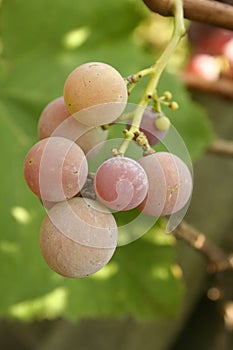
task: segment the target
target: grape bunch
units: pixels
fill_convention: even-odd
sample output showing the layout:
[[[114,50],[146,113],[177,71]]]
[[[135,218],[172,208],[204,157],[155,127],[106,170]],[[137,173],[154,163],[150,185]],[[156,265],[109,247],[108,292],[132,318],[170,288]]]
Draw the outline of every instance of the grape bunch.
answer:
[[[25,157],[24,174],[27,185],[40,200],[47,212],[40,229],[40,244],[42,255],[49,266],[64,277],[79,278],[93,274],[107,264],[114,254],[118,240],[118,229],[113,211],[126,211],[135,208],[145,214],[157,217],[173,214],[185,206],[190,198],[192,190],[192,178],[189,170],[185,163],[175,155],[167,152],[151,153],[136,160],[121,154],[113,155],[101,163],[93,176],[90,186],[89,160],[101,151],[101,147],[108,137],[108,129],[122,114],[127,104],[128,95],[126,82],[116,69],[105,63],[91,62],[77,67],[67,78],[64,85],[64,94],[50,102],[41,113],[38,124],[38,142],[34,144]],[[140,131],[148,140],[152,147],[164,138],[170,125],[168,118],[157,113],[150,108],[146,108],[143,115]],[[85,195],[88,183],[94,196]]]

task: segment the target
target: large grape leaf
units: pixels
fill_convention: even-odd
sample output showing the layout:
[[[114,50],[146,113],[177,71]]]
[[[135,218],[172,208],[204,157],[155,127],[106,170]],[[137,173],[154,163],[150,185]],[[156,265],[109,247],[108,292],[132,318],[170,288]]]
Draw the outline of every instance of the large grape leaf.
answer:
[[[105,317],[109,316],[120,317],[131,316],[140,319],[152,319],[160,317],[174,318],[180,309],[181,296],[183,292],[183,286],[180,279],[181,275],[179,269],[174,263],[175,255],[174,242],[171,236],[165,236],[163,231],[156,229],[147,234],[144,238],[124,247],[118,248],[110,263],[93,276],[79,280],[69,280],[48,271],[47,267],[39,263],[37,277],[39,282],[44,284],[39,289],[35,286],[31,286],[29,291],[21,290],[20,301],[16,299],[14,304],[11,299],[2,311],[7,316],[29,320],[35,317],[43,317],[66,316],[75,320],[84,317]],[[27,273],[19,283],[28,283],[36,278],[26,269]],[[24,265],[29,256],[23,260]],[[34,247],[36,252],[36,245],[30,242]]]
[[[130,315],[141,318],[172,316],[179,310],[182,293],[182,284],[174,264],[175,258],[175,245],[171,237],[165,236],[158,225],[148,234],[136,242],[118,249],[110,264],[94,276],[80,280],[67,280],[50,271],[43,261],[39,250],[38,235],[40,225],[44,212],[37,198],[27,189],[23,176],[23,161],[27,151],[36,140],[37,136],[36,124],[41,110],[48,101],[61,95],[65,78],[70,71],[79,64],[89,61],[104,61],[114,66],[126,76],[150,65],[153,59],[133,42],[131,32],[140,19],[141,15],[134,1],[125,0],[114,2],[94,0],[90,3],[70,0],[38,0],[34,2],[27,0],[4,0],[1,11],[2,51],[0,65],[1,78],[0,85],[0,127],[1,161],[0,189],[1,193],[0,274],[1,281],[0,292],[0,315],[29,319],[35,317],[52,317],[63,315],[74,318],[100,316],[121,316]],[[200,124],[198,130],[192,133],[193,116],[182,130],[188,141],[191,131],[193,149],[198,150],[199,156],[209,141],[209,133],[202,111],[195,109]],[[184,109],[194,107],[182,86],[180,92]],[[66,40],[72,30],[76,36],[76,46],[69,46]],[[180,116],[181,121],[187,118],[181,111]],[[170,78],[166,78],[164,84],[170,84]],[[201,142],[198,133],[202,129]],[[177,79],[171,78],[175,85]]]

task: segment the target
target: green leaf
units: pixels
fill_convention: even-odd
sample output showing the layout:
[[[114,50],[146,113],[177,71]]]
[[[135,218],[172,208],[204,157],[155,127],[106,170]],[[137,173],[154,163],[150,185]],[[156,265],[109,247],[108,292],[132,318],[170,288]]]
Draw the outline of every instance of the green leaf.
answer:
[[[171,236],[165,236],[163,231],[153,228],[150,232],[141,239],[129,245],[117,249],[115,254],[111,261],[101,270],[90,277],[78,280],[69,280],[57,275],[51,274],[50,279],[46,281],[47,286],[52,290],[40,297],[33,298],[31,293],[31,297],[10,306],[6,312],[6,316],[29,320],[35,317],[39,318],[46,317],[51,318],[64,315],[72,319],[76,320],[83,317],[107,317],[111,316],[118,317],[132,316],[141,319],[152,319],[162,317],[171,318],[175,317],[180,309],[181,296],[183,293],[183,287],[180,281],[179,268],[174,263],[174,241]],[[41,283],[45,281],[39,276]]]
[[[5,176],[1,176],[1,223],[2,227],[0,239],[0,273],[2,281],[0,291],[0,299],[1,297],[0,309],[3,314],[7,311],[11,304],[30,297],[40,295],[48,290],[46,285],[41,285],[42,281],[46,282],[46,273],[44,271],[38,247],[38,232],[40,223],[43,213],[39,200],[26,188],[23,176],[23,162],[25,154],[35,138],[35,125],[28,112],[18,104],[11,101],[5,100],[0,102],[1,120],[1,138],[2,152],[1,159],[2,169],[5,169]]]
[[[1,175],[0,187],[1,195],[0,272],[1,281],[0,296],[0,315],[25,319],[64,316],[71,318],[111,316],[124,317],[128,315],[139,318],[172,317],[179,311],[183,290],[183,285],[174,265],[176,248],[171,237],[166,235],[158,225],[142,238],[126,246],[119,248],[110,263],[94,276],[80,280],[68,280],[52,272],[42,259],[39,248],[38,239],[40,225],[45,213],[38,200],[27,188],[23,176],[23,163],[26,153],[37,139],[37,121],[41,111],[48,102],[62,94],[64,81],[71,70],[80,64],[90,61],[101,61],[114,65],[125,77],[152,64],[153,58],[132,40],[132,33],[142,16],[134,1],[104,1],[94,0],[90,3],[70,0],[39,0],[35,2],[27,0],[12,0],[3,2],[1,10],[1,23],[3,51],[0,62],[0,111]],[[183,86],[173,77],[164,74],[162,85],[172,91],[178,102],[182,105],[177,119],[177,127],[187,143],[193,157],[199,156],[209,142],[210,136],[209,127],[202,111],[192,102]],[[70,35],[77,41],[74,46],[68,46]],[[134,97],[140,95],[140,87]],[[118,222],[123,222],[124,218],[120,217]]]
[[[90,28],[90,33],[87,46],[95,45],[95,50],[100,43],[110,42],[114,47],[114,40],[127,36],[129,32],[133,29],[141,17],[140,13],[135,6],[127,1],[117,1],[109,3],[105,1],[93,0],[88,4],[82,1],[62,0],[51,1],[43,0],[38,0],[34,2],[27,0],[12,0],[3,2],[1,18],[3,35],[3,44],[4,50],[8,57],[15,59],[22,55],[27,56],[28,52],[36,49],[43,50],[47,48],[61,51],[64,47],[64,39],[67,33],[73,30],[84,26]]]

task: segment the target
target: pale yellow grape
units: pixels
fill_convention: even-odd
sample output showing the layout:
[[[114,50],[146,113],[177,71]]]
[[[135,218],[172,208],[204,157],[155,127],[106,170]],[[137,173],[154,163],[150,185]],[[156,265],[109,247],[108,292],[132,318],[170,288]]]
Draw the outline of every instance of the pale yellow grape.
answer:
[[[100,204],[90,199],[74,198],[66,202],[61,202],[57,204],[49,211],[42,224],[40,232],[40,245],[42,254],[49,267],[63,276],[73,278],[81,278],[92,274],[96,272],[106,265],[113,255],[117,245],[118,231],[114,217],[107,209]]]
[[[82,65],[73,70],[65,81],[64,90],[64,96],[65,102],[71,114],[81,123],[92,126],[98,126],[110,123],[117,119],[123,111],[126,105],[128,97],[126,83],[118,71],[110,65],[99,62],[91,62]]]

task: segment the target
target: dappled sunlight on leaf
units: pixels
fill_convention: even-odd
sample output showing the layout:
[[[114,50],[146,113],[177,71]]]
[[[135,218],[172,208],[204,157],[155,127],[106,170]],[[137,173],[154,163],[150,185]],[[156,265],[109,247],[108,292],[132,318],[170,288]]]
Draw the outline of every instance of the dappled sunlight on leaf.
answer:
[[[2,240],[4,241],[0,241],[0,251],[1,253],[14,254],[18,252],[19,250],[19,245],[16,244],[16,243],[8,241]]]
[[[108,279],[117,273],[119,270],[118,266],[116,262],[110,262],[106,265],[100,270],[96,273],[90,276],[91,279],[103,280]]]
[[[80,28],[74,29],[65,34],[62,41],[65,48],[69,50],[73,50],[76,49],[84,44],[90,35],[91,33],[91,31],[89,27],[82,27]]]
[[[152,269],[152,274],[153,278],[158,279],[163,281],[163,280],[165,281],[169,279],[169,269],[166,267],[156,267]]]
[[[17,207],[12,207],[11,212],[12,215],[18,223],[25,225],[29,223],[32,219],[30,214],[26,209],[22,207],[16,206]]]
[[[67,290],[62,287],[56,289],[50,293],[42,297],[30,300],[13,305],[9,308],[9,316],[13,316],[13,317],[28,321],[38,317],[40,314],[39,318],[53,319],[59,316],[64,312],[66,304],[67,296]]]

